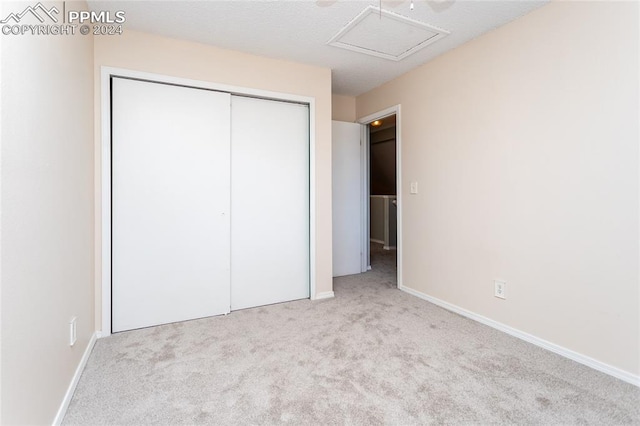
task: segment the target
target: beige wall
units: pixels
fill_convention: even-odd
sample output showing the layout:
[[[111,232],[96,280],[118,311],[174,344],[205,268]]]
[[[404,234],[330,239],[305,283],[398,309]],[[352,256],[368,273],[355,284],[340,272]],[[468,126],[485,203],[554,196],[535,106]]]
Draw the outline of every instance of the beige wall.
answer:
[[[401,104],[404,285],[637,375],[640,371],[638,159],[638,4],[634,2],[555,2],[464,45],[407,74],[357,98],[358,118],[396,104]],[[507,280],[507,301],[493,297],[493,279]],[[419,195],[409,195],[409,182],[419,181]]]
[[[51,424],[94,330],[93,242],[93,71],[92,67],[93,43],[91,36],[2,36],[2,118],[1,176],[2,186],[2,245],[1,270],[2,292],[1,321],[2,345],[2,417],[1,424]],[[77,343],[69,347],[69,319],[77,317]],[[31,3],[3,4],[2,17],[11,11],[19,12]],[[67,9],[84,8],[67,1]]]
[[[356,118],[356,98],[351,96],[339,95],[334,94],[332,97],[332,120],[348,122],[355,122]]]
[[[316,294],[332,291],[331,220],[331,71],[327,69],[255,56],[205,45],[128,30],[120,37],[96,37],[95,42],[96,137],[96,199],[100,198],[101,175],[100,162],[100,66],[107,66],[218,83],[312,97],[316,100],[315,131],[316,210]],[[101,326],[100,294],[101,290],[100,270],[99,262],[96,266],[97,297],[96,320],[99,330]],[[96,249],[100,254],[100,241],[97,237]],[[98,223],[97,236],[101,232]],[[99,201],[95,208],[100,211]]]

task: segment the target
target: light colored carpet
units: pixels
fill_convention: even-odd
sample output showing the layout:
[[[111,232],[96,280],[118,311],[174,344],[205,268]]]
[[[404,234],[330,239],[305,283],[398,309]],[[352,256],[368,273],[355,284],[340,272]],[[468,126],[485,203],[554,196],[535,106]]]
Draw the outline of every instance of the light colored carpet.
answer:
[[[121,333],[98,341],[83,374],[63,423],[68,424],[350,424],[354,425],[447,423],[452,424],[640,424],[640,389],[492,329],[449,312],[396,289],[393,252],[372,251],[373,270],[365,274],[335,279],[335,299],[320,301],[305,300],[240,311],[223,316]]]

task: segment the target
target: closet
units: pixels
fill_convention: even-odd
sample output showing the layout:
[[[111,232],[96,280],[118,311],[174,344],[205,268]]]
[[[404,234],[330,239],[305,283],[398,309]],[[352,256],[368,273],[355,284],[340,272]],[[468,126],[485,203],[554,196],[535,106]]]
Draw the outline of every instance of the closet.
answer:
[[[227,313],[234,310],[309,297],[309,105],[248,97],[210,90],[116,77],[111,78],[111,280],[112,331],[116,332]]]

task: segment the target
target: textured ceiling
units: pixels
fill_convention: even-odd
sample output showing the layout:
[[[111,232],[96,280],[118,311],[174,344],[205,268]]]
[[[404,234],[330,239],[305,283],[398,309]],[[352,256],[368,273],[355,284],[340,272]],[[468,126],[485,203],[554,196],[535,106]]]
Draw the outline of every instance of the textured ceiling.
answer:
[[[410,1],[390,0],[382,1],[382,8],[450,31],[449,35],[403,60],[397,62],[325,45],[329,40],[369,5],[379,6],[381,2],[374,0],[334,1],[330,0],[268,1],[93,1],[88,2],[91,10],[124,10],[126,14],[125,28],[195,41],[233,50],[331,68],[332,72],[333,94],[358,95],[376,87],[484,33],[507,23],[545,4],[548,0],[528,1],[509,0],[505,1],[414,0],[414,10],[410,10]]]

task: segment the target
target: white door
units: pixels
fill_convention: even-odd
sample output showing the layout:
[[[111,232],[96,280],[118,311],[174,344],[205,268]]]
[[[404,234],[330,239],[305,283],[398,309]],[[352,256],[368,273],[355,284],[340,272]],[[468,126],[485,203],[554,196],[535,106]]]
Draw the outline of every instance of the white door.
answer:
[[[229,312],[230,288],[230,95],[205,90],[118,78],[112,78],[112,328],[113,332],[215,315]]]
[[[333,121],[332,126],[332,208],[333,230],[333,277],[362,273],[362,212],[361,175],[361,146],[360,142],[361,130],[361,124]]]
[[[231,179],[232,193],[231,250],[232,272],[231,309],[235,310],[309,297],[309,107],[305,105],[244,97],[232,96],[232,156]]]

